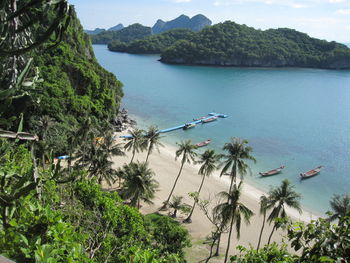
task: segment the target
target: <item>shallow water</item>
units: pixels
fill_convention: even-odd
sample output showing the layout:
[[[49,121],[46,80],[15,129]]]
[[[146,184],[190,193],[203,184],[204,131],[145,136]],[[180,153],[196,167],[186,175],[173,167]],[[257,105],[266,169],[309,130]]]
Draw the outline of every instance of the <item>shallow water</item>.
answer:
[[[122,104],[136,117],[143,128],[153,123],[162,129],[184,123],[213,111],[228,114],[229,118],[201,125],[186,131],[180,130],[166,134],[165,141],[174,145],[176,141],[190,139],[194,142],[199,142],[209,138],[213,140],[210,146],[218,150],[232,137],[239,137],[247,139],[253,148],[257,163],[252,165],[252,176],[246,178],[255,186],[267,190],[271,186],[279,184],[282,179],[288,178],[295,186],[296,190],[303,195],[302,204],[308,208],[322,213],[329,209],[329,200],[334,193],[350,193],[350,71],[337,71],[309,69],[226,68],[168,65],[158,62],[159,57],[154,55],[137,55],[109,52],[105,45],[94,45],[94,50],[99,63],[118,77],[124,84],[125,97]],[[318,176],[303,181],[299,180],[299,173],[309,170],[322,164],[324,168]],[[272,169],[283,165],[287,165],[282,174],[266,178],[259,178],[258,172]]]

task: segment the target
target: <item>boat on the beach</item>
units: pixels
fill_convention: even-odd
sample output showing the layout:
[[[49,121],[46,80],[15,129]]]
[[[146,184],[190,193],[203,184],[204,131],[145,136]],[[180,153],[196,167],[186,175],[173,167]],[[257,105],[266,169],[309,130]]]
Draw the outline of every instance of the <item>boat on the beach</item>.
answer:
[[[196,124],[192,123],[186,123],[183,128],[185,130],[192,128],[193,128],[197,125]]]
[[[203,147],[207,145],[211,142],[211,139],[208,139],[208,140],[195,144],[196,147]]]
[[[268,171],[264,172],[260,172],[259,174],[264,177],[278,174],[285,168],[285,166],[281,166],[281,167]]]
[[[321,170],[323,166],[318,166],[320,167],[317,167],[311,170],[304,173],[300,173],[301,179],[306,179],[314,176],[320,173]]]
[[[214,116],[216,117],[213,117],[205,119],[202,120],[202,123],[206,123],[211,122],[217,120],[218,117]]]

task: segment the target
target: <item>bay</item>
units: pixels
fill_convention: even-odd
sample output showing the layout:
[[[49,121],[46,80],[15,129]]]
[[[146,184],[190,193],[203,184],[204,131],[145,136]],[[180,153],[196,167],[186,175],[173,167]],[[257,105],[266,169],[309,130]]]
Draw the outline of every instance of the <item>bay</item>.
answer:
[[[184,123],[213,111],[228,114],[229,118],[202,125],[186,131],[180,130],[166,134],[165,142],[173,144],[181,140],[191,139],[195,143],[211,138],[211,147],[219,151],[232,136],[247,139],[253,148],[257,163],[251,163],[252,175],[247,177],[248,182],[264,190],[277,185],[284,179],[290,180],[303,197],[302,202],[305,207],[322,214],[329,209],[329,200],[333,194],[343,194],[350,190],[350,71],[289,68],[278,69],[256,68],[232,68],[168,65],[158,62],[159,56],[153,55],[135,55],[111,52],[103,45],[93,45],[95,54],[100,64],[119,78],[124,84],[123,106],[127,108],[131,114],[135,115],[140,126],[144,128],[152,124],[162,129]],[[323,164],[324,168],[318,176],[300,182],[299,174]],[[272,169],[283,165],[287,166],[280,175],[264,178],[258,177],[258,172]]]

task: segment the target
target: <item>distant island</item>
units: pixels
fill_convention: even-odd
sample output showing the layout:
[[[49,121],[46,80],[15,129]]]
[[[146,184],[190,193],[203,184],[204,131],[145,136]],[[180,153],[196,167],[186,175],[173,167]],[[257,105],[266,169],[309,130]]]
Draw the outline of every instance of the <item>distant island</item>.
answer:
[[[306,34],[289,28],[271,29],[263,31],[252,28],[245,25],[241,25],[228,21],[207,28],[197,33],[189,40],[179,40],[161,53],[161,61],[167,63],[201,65],[236,66],[259,67],[303,67],[333,69],[350,69],[350,49],[343,44],[312,38]]]
[[[149,36],[142,39],[135,40],[128,43],[123,42],[119,40],[112,40],[108,45],[108,49],[111,51],[132,53],[135,54],[161,54],[164,50],[173,45],[176,41],[181,40],[190,40],[196,34],[192,31],[187,29],[173,29],[160,34],[154,35]]]
[[[141,25],[137,23],[129,26],[125,28],[122,24],[109,28],[108,30],[104,29],[97,28],[94,30],[85,30],[85,32],[91,36],[92,42],[94,44],[110,44],[113,40],[116,41],[128,42],[152,35],[156,35],[169,30],[178,29],[185,29],[196,32],[201,30],[206,27],[212,24],[211,20],[203,15],[199,14],[191,18],[185,15],[182,15],[170,21],[165,22],[159,18],[152,28]],[[125,35],[128,35],[128,41],[125,41]]]
[[[107,44],[114,40],[119,41],[126,43],[133,41],[133,40],[142,39],[148,36],[151,36],[152,32],[150,27],[147,27],[142,25],[138,23],[136,23],[124,28],[123,28],[119,30],[110,30],[104,31],[98,34],[92,35],[90,35],[93,44]]]
[[[93,30],[85,30],[83,31],[89,35],[94,35],[98,34],[102,32],[109,31],[116,31],[120,30],[124,28],[123,24],[118,24],[118,25],[111,27],[108,29],[107,30],[103,28],[96,28]]]
[[[202,30],[198,32],[182,29],[170,30],[157,35],[153,35],[126,43],[119,41],[112,41],[108,46],[109,50],[113,51],[140,54],[161,54],[161,61],[165,63],[176,64],[201,65],[230,66],[257,67],[300,67],[334,69],[350,69],[350,49],[345,45],[333,41],[331,42],[310,37],[306,34],[292,29],[284,28],[264,30],[258,30],[244,25],[240,25],[234,22],[226,21],[226,22],[206,27]]]
[[[193,31],[199,31],[203,29],[204,27],[212,25],[212,21],[203,15],[199,14],[191,18],[185,15],[182,15],[173,20],[165,22],[162,20],[160,18],[152,28],[152,32],[153,34],[157,34],[173,29],[187,29]]]

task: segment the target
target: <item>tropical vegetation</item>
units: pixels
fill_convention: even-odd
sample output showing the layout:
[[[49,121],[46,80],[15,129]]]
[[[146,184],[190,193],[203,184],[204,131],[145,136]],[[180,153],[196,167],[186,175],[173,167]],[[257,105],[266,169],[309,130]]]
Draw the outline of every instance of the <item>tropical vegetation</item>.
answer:
[[[180,40],[164,51],[161,55],[161,61],[168,63],[209,65],[232,66],[276,67],[303,67],[337,69],[350,68],[350,49],[346,46],[339,43],[316,39],[295,30],[286,28],[270,29],[264,31],[255,29],[244,25],[240,25],[230,21],[226,21],[206,28],[199,32],[190,40]]]
[[[188,29],[174,29],[166,31],[160,34],[149,36],[142,39],[131,41],[133,42],[126,43],[119,40],[115,40],[111,41],[108,45],[108,49],[111,51],[132,53],[137,54],[160,54],[167,48],[173,45],[176,41],[181,40],[190,40],[194,36],[194,32]]]
[[[90,45],[71,6],[64,0],[51,1],[37,0],[6,0],[1,4],[0,29],[0,84],[0,254],[18,262],[136,262],[145,263],[186,262],[185,249],[191,245],[188,231],[170,216],[156,214],[143,215],[138,211],[142,203],[152,203],[158,186],[154,172],[149,166],[148,159],[151,153],[161,145],[159,131],[151,126],[148,131],[134,130],[122,145],[113,135],[112,119],[119,107],[122,94],[121,83],[97,64]],[[189,211],[189,207],[182,202],[182,197],[173,194],[185,164],[196,163],[202,164],[199,170],[202,179],[197,192],[193,194],[194,203],[189,218],[197,204],[214,227],[210,237],[210,253],[205,262],[219,254],[221,235],[228,232],[228,239],[224,261],[241,262],[348,262],[350,251],[350,216],[348,195],[335,195],[330,202],[333,211],[328,214],[329,218],[320,218],[307,224],[289,220],[285,208],[290,207],[300,210],[300,196],[286,179],[277,187],[272,188],[261,200],[261,212],[263,216],[262,234],[266,221],[274,225],[268,243],[261,248],[259,238],[258,249],[238,247],[240,253],[230,258],[229,253],[234,225],[237,239],[240,234],[242,220],[248,223],[253,213],[242,201],[241,196],[244,177],[249,171],[249,161],[255,161],[247,141],[233,137],[223,148],[225,154],[219,155],[212,150],[207,150],[197,158],[197,147],[190,141],[181,142],[175,156],[181,159],[180,169],[165,205],[171,207],[174,219],[178,210]],[[200,199],[200,195],[206,177],[213,173],[222,157],[222,175],[227,174],[231,176],[229,191],[220,193],[218,202],[212,210],[209,200]],[[285,245],[269,244],[272,234],[282,225],[287,231],[288,242],[298,255],[287,252]],[[132,151],[131,163],[115,168],[112,158],[121,158],[125,150]],[[146,162],[134,162],[135,154],[146,149]],[[115,183],[119,177],[119,187],[111,188]],[[241,182],[236,180],[240,174]]]
[[[113,40],[120,41],[126,43],[139,39],[142,39],[146,37],[151,35],[151,28],[149,27],[144,26],[138,23],[136,23],[131,25],[120,30],[116,31],[109,30],[101,32],[95,35],[90,35],[93,44],[108,44]]]
[[[177,184],[179,178],[181,174],[184,164],[194,162],[195,158],[197,154],[195,151],[197,147],[193,144],[192,144],[191,140],[187,140],[182,142],[178,144],[178,149],[175,154],[175,160],[181,156],[182,156],[181,161],[180,169],[176,178],[173,186],[166,201],[165,200],[163,208],[166,208]]]

